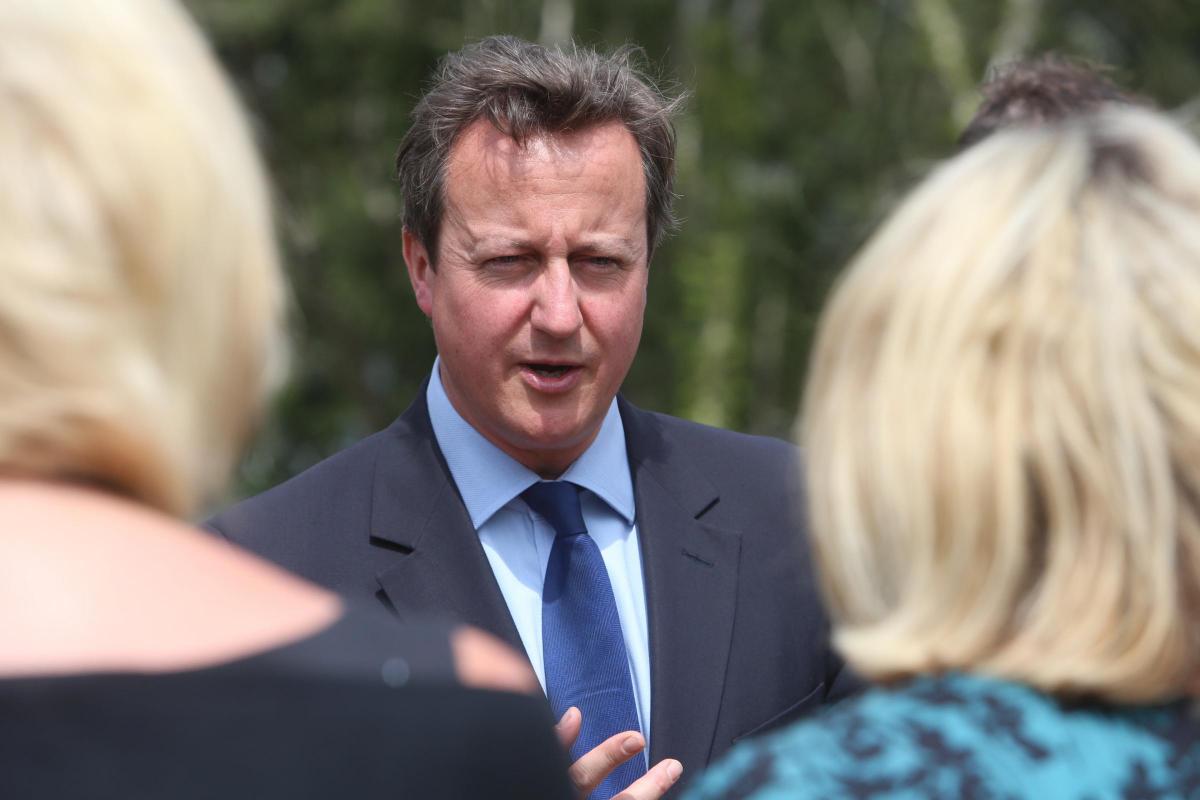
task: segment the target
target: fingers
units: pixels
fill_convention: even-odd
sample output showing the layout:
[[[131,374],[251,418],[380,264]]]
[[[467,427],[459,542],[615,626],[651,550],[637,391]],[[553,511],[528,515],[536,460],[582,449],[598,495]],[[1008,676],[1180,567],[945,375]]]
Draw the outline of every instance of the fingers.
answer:
[[[464,686],[534,694],[538,687],[537,680],[529,664],[498,639],[478,629],[467,627],[459,627],[451,635],[451,647],[453,652],[457,677]]]
[[[614,735],[578,759],[569,770],[569,774],[578,792],[585,796],[591,793],[612,770],[630,758],[641,753],[645,745],[644,737],[638,732],[630,731]],[[653,798],[658,795],[648,795]]]
[[[682,773],[682,765],[679,761],[672,759],[664,759],[647,772],[643,777],[636,781],[611,800],[658,800],[677,782]]]
[[[556,733],[563,748],[569,751],[574,744],[581,730],[582,722],[582,716],[578,708],[571,706],[555,726]]]

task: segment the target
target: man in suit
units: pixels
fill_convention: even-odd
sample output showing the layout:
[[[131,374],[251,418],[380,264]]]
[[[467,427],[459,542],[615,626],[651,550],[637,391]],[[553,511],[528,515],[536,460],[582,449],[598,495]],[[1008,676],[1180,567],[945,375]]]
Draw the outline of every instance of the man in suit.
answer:
[[[671,224],[675,107],[632,69],[628,53],[563,52],[496,36],[448,56],[418,107],[396,162],[404,199],[404,254],[417,302],[432,323],[439,355],[427,384],[395,424],[274,489],[221,513],[209,524],[234,541],[348,597],[375,597],[401,616],[440,612],[489,631],[525,653],[567,730],[583,728],[573,752],[579,766],[606,749],[611,762],[633,756],[604,780],[594,797],[607,797],[646,771],[645,744],[651,765],[670,756],[694,773],[744,736],[781,724],[849,688],[831,651],[799,524],[799,483],[794,448],[780,441],[731,433],[643,411],[616,396],[640,341],[651,252]]]

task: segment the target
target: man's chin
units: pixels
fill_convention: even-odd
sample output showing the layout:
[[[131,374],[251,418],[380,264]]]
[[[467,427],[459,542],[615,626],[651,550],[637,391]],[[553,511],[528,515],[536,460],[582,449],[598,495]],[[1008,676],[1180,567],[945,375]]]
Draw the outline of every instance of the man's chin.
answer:
[[[555,478],[580,456],[594,440],[599,430],[599,424],[587,425],[578,420],[563,421],[558,424],[546,424],[543,419],[540,425],[522,428],[519,434],[509,437],[503,449],[522,464],[545,477],[551,472]]]
[[[584,448],[595,438],[597,430],[585,431],[578,427],[566,427],[543,429],[535,431],[528,431],[514,442],[519,449],[532,453],[551,455],[559,452]]]

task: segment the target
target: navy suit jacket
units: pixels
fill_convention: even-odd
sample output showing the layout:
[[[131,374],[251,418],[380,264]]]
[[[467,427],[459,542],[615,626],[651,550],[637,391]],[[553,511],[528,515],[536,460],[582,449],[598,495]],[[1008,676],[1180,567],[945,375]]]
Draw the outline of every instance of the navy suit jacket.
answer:
[[[729,432],[638,409],[619,398],[632,475],[647,602],[651,672],[651,764],[670,756],[684,763],[685,781],[743,737],[785,724],[815,706],[858,687],[828,648],[828,626],[816,592],[801,524],[800,481],[795,448],[779,440]],[[524,653],[514,622],[434,437],[423,392],[395,423],[271,490],[219,513],[207,525],[231,540],[296,573],[351,598],[376,597],[403,618],[418,614],[447,615],[490,632]]]

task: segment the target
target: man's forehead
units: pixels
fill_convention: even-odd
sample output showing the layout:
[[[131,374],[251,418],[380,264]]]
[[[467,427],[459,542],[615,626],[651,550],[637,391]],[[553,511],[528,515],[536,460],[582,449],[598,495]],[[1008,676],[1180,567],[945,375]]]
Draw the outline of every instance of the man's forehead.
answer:
[[[574,173],[581,175],[588,166],[594,166],[600,161],[622,171],[641,170],[641,159],[636,140],[623,123],[615,120],[596,124],[572,131],[537,133],[519,142],[484,118],[470,124],[457,136],[449,154],[447,166],[447,180],[456,175],[486,176],[502,180],[520,180],[537,172],[542,173],[549,164],[566,180]]]

